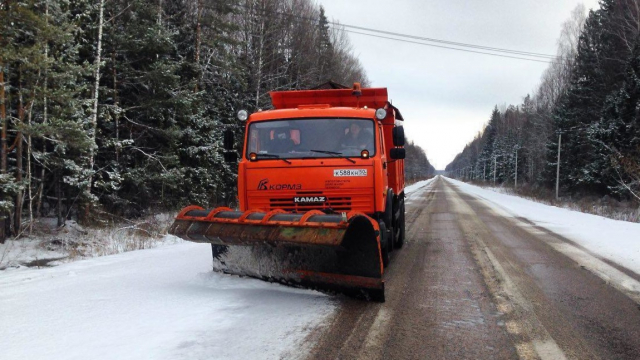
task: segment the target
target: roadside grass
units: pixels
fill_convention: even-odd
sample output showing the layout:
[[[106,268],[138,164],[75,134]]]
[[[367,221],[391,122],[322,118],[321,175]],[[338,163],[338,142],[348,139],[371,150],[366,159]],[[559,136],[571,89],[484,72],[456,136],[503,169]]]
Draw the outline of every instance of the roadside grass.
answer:
[[[41,218],[34,221],[31,234],[24,233],[18,239],[7,239],[4,244],[0,244],[0,270],[24,267],[46,267],[83,259],[157,247],[163,245],[176,243],[182,241],[175,237],[167,235],[167,231],[174,218],[173,214],[162,213],[144,217],[134,221],[105,222],[89,227],[80,226],[76,221],[68,220],[63,227],[56,227],[56,218]]]
[[[480,181],[468,181],[468,183],[497,192],[522,197],[534,201],[554,206],[596,215],[616,220],[640,223],[640,202],[635,200],[619,201],[609,196],[600,197],[592,196],[561,196],[559,200],[555,198],[555,191],[540,187],[535,187],[528,184],[521,185],[517,188],[507,185],[492,186],[492,184]]]

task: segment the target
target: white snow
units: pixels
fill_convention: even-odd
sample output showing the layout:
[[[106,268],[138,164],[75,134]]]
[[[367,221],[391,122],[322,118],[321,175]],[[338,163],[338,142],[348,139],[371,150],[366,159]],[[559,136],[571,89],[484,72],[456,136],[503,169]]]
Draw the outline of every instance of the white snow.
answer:
[[[445,180],[452,183],[463,191],[483,200],[503,215],[513,217],[523,217],[538,225],[562,236],[578,244],[599,257],[616,263],[640,275],[640,224],[610,219],[598,216],[539,203],[516,196],[496,192],[448,178]]]
[[[4,244],[0,244],[0,270],[8,271],[16,268],[20,268],[24,266],[23,264],[38,261],[46,261],[48,265],[58,265],[62,261],[68,257],[68,253],[64,252],[59,249],[48,249],[42,246],[42,239],[21,239],[17,240],[7,239]]]
[[[57,218],[38,218],[33,225],[33,232],[25,231],[22,237],[16,240],[8,238],[0,247],[0,270],[10,271],[19,270],[34,266],[47,267],[94,257],[123,253],[129,251],[148,249],[182,242],[180,238],[160,236],[172,222],[176,214],[160,213],[141,218],[136,222],[92,228],[85,228],[74,221],[68,219],[63,227],[57,227]]]
[[[413,193],[417,190],[422,188],[432,183],[435,178],[435,177],[430,179],[417,182],[411,185],[407,186],[406,186],[404,190],[406,195]]]
[[[335,300],[331,297],[314,291],[297,289],[270,283],[211,272],[211,248],[206,244],[183,243],[154,249],[131,252],[70,263],[51,268],[0,272],[0,356],[3,360],[26,359],[267,359],[294,358],[304,355],[306,347],[303,339],[335,309]]]

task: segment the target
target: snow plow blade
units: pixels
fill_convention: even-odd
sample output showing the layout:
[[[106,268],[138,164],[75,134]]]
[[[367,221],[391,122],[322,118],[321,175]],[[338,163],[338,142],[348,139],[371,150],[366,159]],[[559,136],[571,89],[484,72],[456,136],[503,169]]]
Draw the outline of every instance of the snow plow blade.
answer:
[[[301,287],[342,292],[346,294],[382,302],[384,298],[383,268],[381,259],[378,223],[362,213],[327,214],[315,210],[300,214],[276,210],[268,212],[256,211],[238,212],[226,207],[208,210],[195,206],[191,206],[180,211],[168,233],[189,241],[213,244],[214,269],[227,273],[250,276]]]

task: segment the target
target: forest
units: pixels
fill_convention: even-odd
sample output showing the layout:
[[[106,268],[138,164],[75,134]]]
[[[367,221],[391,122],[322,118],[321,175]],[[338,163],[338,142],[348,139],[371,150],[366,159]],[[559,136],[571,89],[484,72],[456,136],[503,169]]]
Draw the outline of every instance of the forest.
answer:
[[[412,140],[408,140],[405,144],[406,157],[405,164],[405,178],[408,183],[411,183],[427,179],[435,175],[436,170],[430,162],[424,149],[415,144]]]
[[[601,0],[599,9],[587,11],[580,4],[563,25],[556,56],[544,73],[536,91],[525,96],[522,104],[495,106],[485,127],[446,168],[447,173],[455,177],[499,184],[524,185],[554,191],[557,183],[560,196],[608,196],[620,200],[640,200],[640,0]]]
[[[151,212],[175,210],[187,204],[210,206],[234,203],[237,166],[223,162],[222,132],[231,128],[241,140],[244,127],[234,116],[239,109],[253,110],[270,108],[269,90],[308,89],[331,80],[346,85],[359,82],[364,86],[370,85],[365,70],[355,55],[346,33],[337,23],[329,20],[322,7],[310,0],[132,0],[29,0],[18,2],[2,0],[0,4],[0,122],[2,126],[0,149],[0,220],[0,239],[30,231],[34,221],[41,217],[56,217],[59,227],[72,218],[87,224],[141,216]],[[429,166],[423,150],[411,145],[407,161],[415,179],[426,176],[417,166]]]

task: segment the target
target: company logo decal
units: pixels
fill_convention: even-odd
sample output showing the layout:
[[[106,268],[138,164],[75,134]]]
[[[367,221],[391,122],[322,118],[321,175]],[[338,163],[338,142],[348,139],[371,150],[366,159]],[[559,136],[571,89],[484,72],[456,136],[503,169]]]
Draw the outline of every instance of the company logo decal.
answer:
[[[269,180],[270,179],[266,178],[261,180],[260,181],[257,188],[259,190],[301,190],[302,188],[302,184],[289,184],[285,183],[279,184],[269,184]]]
[[[293,197],[294,203],[321,203],[326,202],[326,197],[324,196],[310,196],[308,197]]]
[[[258,190],[268,190],[267,185],[269,181],[268,179],[261,179],[258,185]]]

